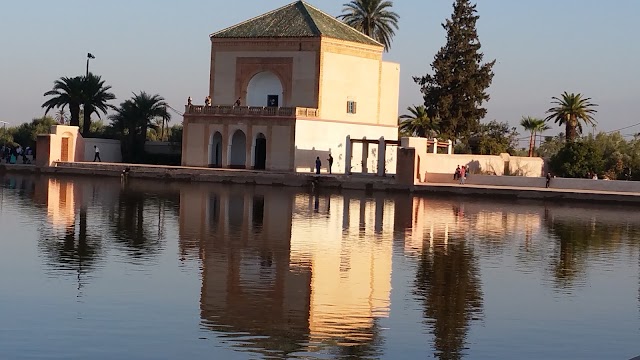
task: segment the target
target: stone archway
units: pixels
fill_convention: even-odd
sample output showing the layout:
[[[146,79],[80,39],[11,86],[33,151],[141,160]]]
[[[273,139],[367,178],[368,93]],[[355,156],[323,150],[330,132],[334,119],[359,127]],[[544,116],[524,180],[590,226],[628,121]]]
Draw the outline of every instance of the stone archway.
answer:
[[[263,71],[254,75],[249,82],[247,88],[246,102],[248,106],[267,107],[279,107],[283,105],[283,86],[278,76],[270,71]]]
[[[208,163],[209,167],[213,167],[217,168],[222,166],[222,136],[220,132],[216,131],[210,138],[209,145],[209,159]]]
[[[263,133],[259,133],[256,138],[254,148],[254,169],[259,170],[266,170],[267,150],[267,140]]]
[[[241,130],[236,130],[231,138],[231,142],[229,146],[229,167],[234,168],[246,168],[246,137],[245,133]]]

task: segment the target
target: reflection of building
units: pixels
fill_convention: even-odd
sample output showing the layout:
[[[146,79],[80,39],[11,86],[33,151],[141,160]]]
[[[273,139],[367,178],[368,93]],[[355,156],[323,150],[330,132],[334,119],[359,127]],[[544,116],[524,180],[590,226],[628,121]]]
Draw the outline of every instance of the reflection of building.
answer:
[[[453,238],[458,239],[474,237],[480,239],[504,239],[505,234],[523,234],[525,241],[529,241],[532,234],[540,231],[542,218],[540,213],[531,212],[531,208],[524,206],[507,206],[501,207],[497,204],[488,211],[483,203],[465,202],[466,201],[455,202],[426,198],[415,197],[396,202],[396,222],[412,220],[398,229],[403,235],[405,252],[411,254],[421,253],[426,246],[432,251],[434,245],[446,244]],[[406,210],[410,208],[411,214]]]
[[[81,201],[81,193],[78,186],[74,186],[74,182],[66,180],[53,178],[43,178],[40,181],[44,182],[36,187],[36,197],[41,199],[42,203],[46,204],[48,219],[54,228],[65,229],[75,224],[76,212]]]
[[[399,83],[399,65],[382,61],[383,45],[301,0],[211,35],[210,105],[187,105],[184,120],[182,165],[308,171],[313,168],[317,155],[324,164],[330,152],[335,160],[334,172],[344,172],[347,157],[351,157],[345,138],[376,140],[380,139],[397,140],[397,122]],[[353,171],[376,172],[378,148],[357,143],[353,147]],[[387,170],[395,171],[394,148],[389,148]]]
[[[204,325],[214,330],[227,333],[247,333],[257,338],[251,340],[257,347],[268,350],[283,349],[294,352],[314,344],[326,343],[342,345],[368,344],[375,339],[375,319],[388,316],[390,298],[392,249],[391,242],[393,207],[383,201],[357,201],[327,196],[295,195],[288,190],[257,188],[253,193],[244,188],[219,188],[203,196],[199,188],[188,187],[181,191],[180,244],[183,255],[197,254],[202,262],[202,281],[201,308]]]

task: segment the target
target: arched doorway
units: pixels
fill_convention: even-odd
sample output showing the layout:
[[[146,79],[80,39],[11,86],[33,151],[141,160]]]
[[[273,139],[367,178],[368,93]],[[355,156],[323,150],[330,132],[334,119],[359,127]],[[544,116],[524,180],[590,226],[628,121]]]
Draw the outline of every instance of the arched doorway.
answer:
[[[210,138],[209,147],[209,167],[213,167],[217,168],[222,166],[222,137],[221,133],[216,131]]]
[[[246,136],[244,132],[240,130],[236,130],[231,139],[229,164],[231,168],[246,168]]]
[[[283,106],[283,87],[279,78],[273,73],[269,71],[263,71],[253,76],[247,87],[247,106],[270,107],[278,107]]]
[[[267,143],[266,138],[263,133],[259,133],[256,138],[255,144],[254,157],[255,161],[254,165],[254,169],[259,170],[266,170],[267,147]]]

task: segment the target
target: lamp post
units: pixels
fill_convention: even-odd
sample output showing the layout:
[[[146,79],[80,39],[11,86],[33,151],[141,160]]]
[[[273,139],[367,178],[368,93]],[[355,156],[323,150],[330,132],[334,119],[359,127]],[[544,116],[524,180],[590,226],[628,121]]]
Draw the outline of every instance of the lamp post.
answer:
[[[95,59],[95,58],[91,53],[87,53],[87,58],[86,71],[86,75],[88,78],[89,70],[89,63],[90,59]]]

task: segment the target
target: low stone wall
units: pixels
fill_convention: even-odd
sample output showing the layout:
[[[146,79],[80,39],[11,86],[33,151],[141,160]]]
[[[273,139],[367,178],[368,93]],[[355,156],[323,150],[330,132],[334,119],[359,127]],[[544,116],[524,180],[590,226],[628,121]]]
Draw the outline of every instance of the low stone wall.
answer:
[[[451,154],[435,154],[429,150],[428,139],[424,138],[401,138],[401,147],[415,149],[416,175],[416,179],[424,182],[427,176],[432,173],[443,174],[450,173],[452,176],[458,166],[469,166],[471,173],[487,173],[497,175],[514,175],[526,177],[539,177],[543,175],[544,171],[544,159],[536,157],[518,157],[507,154],[495,155]],[[404,168],[407,166],[400,166]]]
[[[119,140],[108,139],[94,138],[84,138],[84,161],[93,161],[95,152],[94,146],[98,147],[100,151],[100,157],[103,162],[122,162],[121,149],[121,144]]]
[[[550,188],[555,189],[564,189],[588,191],[630,192],[640,193],[640,182],[632,181],[622,181],[600,180],[584,179],[562,178],[552,178],[550,184]],[[545,177],[500,176],[483,175],[472,174],[466,178],[466,184],[473,185],[514,187],[531,188],[545,188],[546,181]],[[424,183],[455,184],[459,182],[452,179],[454,174],[441,174],[427,173]]]

